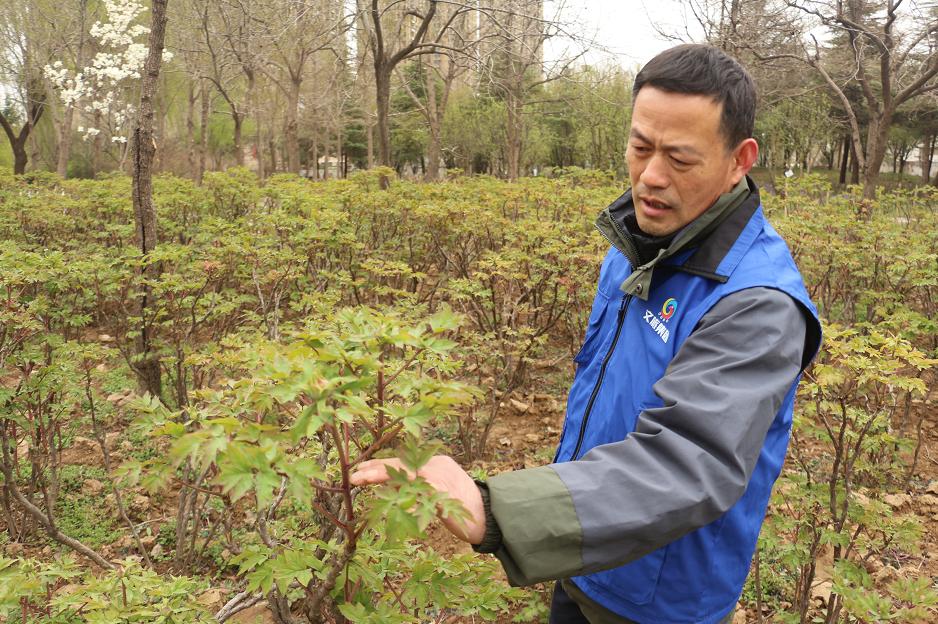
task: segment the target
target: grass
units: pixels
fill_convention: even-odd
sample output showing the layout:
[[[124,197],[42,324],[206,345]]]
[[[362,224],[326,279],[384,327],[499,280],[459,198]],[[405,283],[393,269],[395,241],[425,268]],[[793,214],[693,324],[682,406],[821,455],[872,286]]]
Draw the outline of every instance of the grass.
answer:
[[[7,141],[2,141],[0,144],[0,168],[13,170],[13,158],[12,149]]]
[[[923,185],[921,177],[907,174],[901,175],[888,172],[880,174],[877,184],[885,190],[890,191],[900,187],[914,187]],[[749,174],[760,188],[764,188],[771,183],[777,188],[783,179],[785,168],[776,168],[754,167]],[[811,169],[811,175],[820,175],[835,189],[839,188],[839,169],[835,168],[830,170],[823,166]],[[795,178],[801,177],[802,173],[800,169],[794,170]]]
[[[103,505],[104,491],[94,497],[83,493],[83,484],[88,479],[94,479],[105,482],[106,476],[102,468],[79,465],[68,465],[61,468],[60,477],[61,491],[56,506],[56,521],[63,533],[81,541],[93,549],[113,542],[121,537],[122,532],[117,525],[116,520],[109,515],[107,507]]]

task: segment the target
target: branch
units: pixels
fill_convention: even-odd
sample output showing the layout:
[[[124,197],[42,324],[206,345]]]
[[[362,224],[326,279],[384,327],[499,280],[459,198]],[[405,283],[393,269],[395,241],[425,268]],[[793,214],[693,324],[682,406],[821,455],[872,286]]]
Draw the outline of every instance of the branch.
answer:
[[[423,18],[417,30],[411,39],[410,43],[398,50],[388,61],[390,67],[394,67],[402,60],[412,53],[418,44],[422,43],[429,28],[429,25],[437,10],[437,0],[430,0],[430,6],[426,14]]]
[[[935,24],[919,33],[906,47],[905,51],[898,57],[894,65],[897,71],[901,67],[903,66],[909,55],[920,43],[933,34],[938,33],[938,20]]]
[[[220,624],[224,624],[226,620],[235,614],[252,606],[263,600],[263,594],[259,593],[253,594],[246,592],[241,592],[236,595],[224,605],[221,608],[214,616],[215,620]]]
[[[15,145],[17,139],[14,131],[11,125],[2,111],[0,111],[0,126],[2,126],[8,138],[11,145]]]
[[[11,468],[11,460],[8,447],[8,438],[5,427],[0,427],[0,444],[2,444],[2,463],[0,467],[9,490],[24,509],[42,525],[48,535],[53,539],[90,559],[101,568],[110,570],[115,569],[115,565],[106,560],[96,552],[78,540],[62,533],[54,524],[49,516],[23,495],[16,483]]]
[[[934,53],[930,58],[926,68],[920,76],[909,85],[898,93],[893,100],[896,107],[897,107],[909,99],[924,92],[933,90],[937,85],[932,85],[928,86],[927,83],[938,74],[938,53]]]
[[[819,58],[809,59],[806,62],[818,71],[840,100],[843,105],[851,127],[851,135],[855,154],[861,170],[865,167],[865,156],[862,147],[860,130],[858,121],[849,99],[837,83],[831,77],[821,64]]]

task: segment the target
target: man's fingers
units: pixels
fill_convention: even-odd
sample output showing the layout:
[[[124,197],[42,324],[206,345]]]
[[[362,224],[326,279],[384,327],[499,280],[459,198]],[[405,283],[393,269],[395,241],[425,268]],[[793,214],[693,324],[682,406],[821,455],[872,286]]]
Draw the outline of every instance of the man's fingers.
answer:
[[[382,467],[367,469],[359,469],[350,476],[350,481],[352,485],[358,486],[379,484],[387,481],[388,477],[386,470]]]
[[[351,484],[358,486],[380,484],[386,482],[389,478],[387,467],[398,469],[402,467],[400,461],[396,459],[378,459],[362,462],[350,477]]]
[[[440,515],[447,529],[459,538],[474,544],[482,542],[485,531],[485,514],[481,494],[471,477],[450,457],[436,455],[419,472],[437,491],[443,493],[461,503],[469,513],[469,518],[461,519]],[[353,485],[370,485],[383,483],[389,480],[388,467],[400,470],[405,469],[399,459],[375,459],[360,463],[350,478]],[[407,472],[413,478],[412,470]]]

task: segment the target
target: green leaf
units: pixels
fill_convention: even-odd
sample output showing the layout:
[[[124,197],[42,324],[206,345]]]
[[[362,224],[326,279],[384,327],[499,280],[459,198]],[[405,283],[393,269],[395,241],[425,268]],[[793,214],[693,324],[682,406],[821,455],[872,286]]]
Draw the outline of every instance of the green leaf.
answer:
[[[258,546],[252,545],[248,545],[242,549],[242,552],[231,559],[231,562],[239,566],[239,573],[243,574],[254,569],[259,565],[266,561],[271,556],[271,552]]]
[[[224,493],[228,494],[234,503],[250,491],[254,485],[254,472],[256,468],[256,463],[246,451],[243,444],[232,444],[219,462],[219,473],[215,479],[215,483],[221,485]]]
[[[398,456],[404,466],[415,473],[421,468],[434,456],[441,452],[442,446],[439,442],[428,442],[424,443],[414,438],[406,438],[398,454]]]
[[[323,567],[323,563],[307,550],[285,550],[279,553],[273,563],[273,571],[275,584],[281,593],[285,594],[292,582],[296,581],[305,586],[312,580],[314,571],[320,571]]]

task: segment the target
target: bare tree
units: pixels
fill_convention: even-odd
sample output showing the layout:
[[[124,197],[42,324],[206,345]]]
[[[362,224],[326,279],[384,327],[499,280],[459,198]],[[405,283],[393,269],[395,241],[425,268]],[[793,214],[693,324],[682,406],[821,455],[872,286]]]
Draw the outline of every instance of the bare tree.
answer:
[[[183,2],[177,13],[180,19],[179,27],[174,30],[174,35],[169,44],[176,52],[186,76],[186,108],[185,133],[187,172],[200,185],[205,172],[208,153],[208,127],[213,110],[212,104],[215,91],[221,91],[216,84],[224,84],[218,79],[224,73],[214,47],[209,32],[209,3]],[[240,129],[239,119],[235,119],[236,135]],[[198,112],[198,130],[196,126]]]
[[[47,92],[42,70],[50,58],[48,30],[50,25],[42,16],[39,7],[10,0],[3,0],[0,4],[0,94],[4,94],[4,100],[0,100],[0,124],[10,144],[14,158],[14,174],[21,174],[25,172],[28,161],[27,141],[45,111]]]
[[[415,0],[386,2],[382,8],[380,0],[357,0],[364,32],[363,37],[368,47],[373,65],[378,137],[378,164],[391,166],[389,117],[392,74],[397,66],[406,59],[426,54],[432,54],[444,51],[455,54],[466,54],[469,43],[460,38],[458,32],[447,42],[447,36],[455,30],[455,25],[468,14],[475,14],[479,9],[470,2],[462,3],[454,1],[443,3],[438,0]],[[448,4],[448,10],[442,13],[438,10],[441,4]]]
[[[199,21],[201,42],[207,57],[207,68],[205,77],[222,97],[228,106],[233,124],[233,132],[232,141],[237,166],[244,166],[243,127],[247,112],[247,104],[241,90],[241,84],[238,78],[243,75],[238,59],[223,44],[224,38],[218,33],[219,25],[225,23],[221,20],[224,9],[219,7],[213,12],[214,3],[206,3],[200,7]]]
[[[262,24],[270,45],[270,51],[262,67],[270,79],[282,92],[287,103],[284,111],[284,136],[287,170],[297,174],[300,169],[300,155],[298,123],[302,85],[309,69],[309,63],[315,53],[327,51],[339,58],[343,57],[344,37],[352,21],[345,14],[343,4],[336,0],[321,0],[302,2],[291,0],[266,3]]]
[[[431,181],[439,178],[442,153],[442,135],[443,121],[450,95],[457,78],[467,73],[477,56],[476,43],[469,31],[469,13],[460,10],[459,6],[445,5],[441,17],[446,19],[449,13],[459,11],[460,15],[453,21],[450,29],[443,33],[442,41],[446,47],[435,53],[427,55],[418,55],[417,60],[422,78],[422,93],[415,93],[407,80],[400,81],[417,109],[426,120],[429,133],[425,179]]]
[[[258,97],[258,84],[261,78],[261,66],[265,42],[257,15],[260,3],[256,3],[252,0],[227,0],[218,4],[219,33],[222,38],[224,54],[229,56],[233,65],[240,69],[246,82],[246,92],[247,106],[250,116],[255,122],[255,131],[253,139],[253,152],[257,161],[258,175],[264,178],[263,146],[261,120],[262,107]]]
[[[521,174],[524,148],[526,108],[535,102],[532,96],[546,84],[564,77],[586,51],[581,38],[568,30],[562,20],[563,2],[559,6],[556,15],[549,19],[543,15],[544,3],[540,0],[503,0],[486,8],[482,27],[491,38],[483,45],[484,75],[491,89],[503,98],[506,114],[505,137],[505,156],[508,178],[514,180]],[[563,35],[573,46],[573,51],[549,63],[545,63],[543,48],[546,40]]]
[[[58,15],[66,14],[67,23],[60,29],[64,36],[60,37],[64,54],[72,59],[76,68],[84,67],[88,45],[87,26],[89,15],[88,0],[76,0],[57,7]],[[58,175],[63,178],[67,177],[69,160],[71,156],[73,125],[77,106],[77,102],[69,102],[64,105],[61,116],[56,120],[56,137],[57,141],[56,170]]]
[[[938,21],[934,13],[927,14],[914,2],[909,1],[907,13],[899,12],[904,0],[887,0],[885,7],[862,0],[833,0],[828,2],[785,0],[789,6],[802,12],[833,31],[844,36],[853,61],[846,81],[838,79],[824,62],[822,46],[812,37],[812,46],[805,46],[804,60],[818,72],[845,108],[850,124],[854,152],[860,165],[865,198],[873,199],[881,165],[885,157],[890,129],[899,106],[918,96],[938,89]],[[844,92],[844,83],[858,83],[863,95],[862,105],[851,101]],[[864,146],[858,119],[861,105],[869,120]],[[897,27],[898,23],[903,25],[902,32]]]
[[[750,53],[759,63],[795,62],[812,67],[842,107],[847,118],[852,155],[859,167],[866,198],[873,198],[880,170],[886,154],[889,132],[899,107],[917,97],[938,90],[938,12],[913,0],[730,0],[689,0],[688,5],[711,41],[735,53]],[[821,28],[828,33],[830,43],[821,43],[815,35]],[[855,86],[861,97],[853,99],[850,92]]]
[[[363,18],[365,37],[370,52],[374,70],[375,93],[377,114],[378,146],[378,163],[385,166],[391,166],[389,117],[392,73],[399,63],[417,53],[428,39],[431,25],[438,9],[439,0],[423,0],[411,2],[389,2],[383,8],[378,0],[357,0]],[[439,33],[438,38],[442,37],[445,26]],[[397,32],[396,38],[393,30],[396,24]]]
[[[152,290],[148,282],[159,277],[159,265],[148,261],[149,255],[157,245],[156,214],[152,193],[152,168],[156,147],[154,135],[154,102],[162,58],[167,20],[166,11],[168,0],[151,0],[151,25],[148,40],[148,53],[142,78],[140,101],[132,141],[133,171],[133,203],[135,219],[135,235],[144,258],[142,272],[146,282],[138,302],[141,325],[136,341],[137,359],[134,366],[141,388],[156,397],[162,397],[160,362],[152,341],[151,328],[146,320],[153,307]]]

